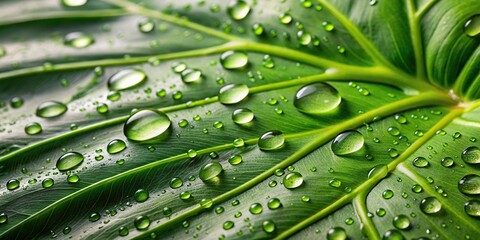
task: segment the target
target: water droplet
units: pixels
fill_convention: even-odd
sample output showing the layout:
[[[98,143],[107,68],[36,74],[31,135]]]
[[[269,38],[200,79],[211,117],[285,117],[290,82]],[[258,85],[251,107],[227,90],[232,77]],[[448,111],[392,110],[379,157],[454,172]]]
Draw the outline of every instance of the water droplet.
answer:
[[[147,109],[145,110],[141,110],[135,113],[129,117],[124,126],[124,133],[127,138],[131,140],[138,141],[143,141],[150,140],[156,138],[160,136],[168,130],[171,124],[170,120],[167,115],[162,112],[154,110]]]
[[[245,18],[249,13],[251,9],[250,5],[246,2],[242,0],[235,0],[230,3],[227,9],[229,15],[230,15],[232,19],[237,20],[241,20]]]
[[[211,208],[213,204],[213,200],[209,198],[205,198],[200,201],[200,206],[206,209]]]
[[[242,160],[242,156],[237,154],[238,155],[234,155],[229,158],[228,161],[231,165],[237,165],[241,163],[243,159]]]
[[[465,176],[458,182],[458,188],[461,192],[465,194],[478,195],[480,194],[480,175],[470,174]]]
[[[61,1],[64,6],[73,7],[77,7],[85,5],[88,1],[89,0],[61,0]]]
[[[172,67],[173,72],[178,73],[180,73],[187,69],[187,65],[185,63],[181,62],[177,62],[173,64]]]
[[[400,114],[395,114],[394,118],[398,123],[403,124],[407,123],[407,119],[404,115]]]
[[[217,162],[212,162],[205,165],[200,169],[199,176],[202,181],[208,181],[213,179],[221,174],[223,170],[223,168],[221,164]]]
[[[76,174],[71,174],[73,175],[69,175],[67,178],[67,182],[73,184],[78,183],[80,180],[79,176]]]
[[[126,236],[130,233],[129,232],[128,228],[127,228],[123,226],[119,228],[118,232],[119,236]]]
[[[412,191],[416,193],[419,193],[423,191],[423,188],[420,186],[422,185],[416,184],[412,186]]]
[[[475,217],[480,217],[480,201],[478,200],[472,199],[465,203],[464,208],[465,212],[470,216]]]
[[[393,191],[388,189],[389,190],[385,190],[382,194],[383,198],[385,199],[389,199],[393,197],[394,195]]]
[[[441,165],[444,167],[448,167],[446,168],[453,166],[454,164],[454,162],[452,158],[450,157],[446,157],[441,160]]]
[[[135,218],[134,223],[135,227],[139,230],[143,230],[147,229],[150,225],[151,221],[150,221],[149,217],[145,216],[139,216]]]
[[[393,223],[394,227],[401,230],[407,229],[409,228],[411,223],[409,218],[408,217],[408,216],[401,214],[403,215],[399,215],[395,217],[394,216]]]
[[[223,87],[219,90],[219,95],[218,95],[220,103],[225,104],[233,104],[237,103],[241,101],[248,96],[249,90],[248,86],[244,84],[230,84]]]
[[[480,15],[476,15],[468,19],[464,26],[464,30],[467,35],[471,37],[475,37],[479,35],[480,33]]]
[[[155,27],[155,22],[151,19],[145,19],[140,22],[139,22],[138,26],[140,31],[144,33],[148,33],[153,31]]]
[[[168,216],[167,217],[171,216],[173,212],[172,209],[171,209],[168,207],[164,207],[162,211],[164,216]]]
[[[327,233],[326,238],[327,236],[327,240],[344,240],[348,239],[348,237],[346,232],[344,228],[340,227],[333,227],[335,228],[330,228]]]
[[[13,108],[19,108],[23,106],[24,102],[24,100],[22,98],[18,97],[13,97],[10,101],[10,106]]]
[[[185,192],[181,192],[180,195],[180,199],[185,200],[187,200],[191,198],[191,193],[188,191],[183,191]]]
[[[300,173],[296,172],[289,172],[283,179],[283,183],[286,189],[294,189],[300,187],[303,183],[303,177]]]
[[[394,148],[389,148],[388,151],[388,153],[391,158],[395,158],[399,156],[399,154],[398,150],[397,150]]]
[[[245,143],[243,139],[241,138],[236,138],[235,140],[234,138],[233,145],[234,147],[239,148],[244,147],[245,145]]]
[[[297,34],[297,39],[300,45],[306,46],[309,45],[312,39],[312,37],[310,33],[305,31],[298,31]]]
[[[310,202],[310,200],[311,200],[309,196],[305,195],[304,194],[301,198],[302,201],[305,202]]]
[[[53,186],[54,184],[54,180],[51,178],[47,178],[43,180],[42,183],[42,187],[45,188],[49,188]]]
[[[94,38],[90,35],[82,32],[73,32],[66,35],[65,34],[64,41],[64,45],[75,48],[85,48],[89,46],[95,42]]]
[[[223,228],[224,230],[228,230],[234,227],[234,222],[230,221],[227,221],[223,223]]]
[[[36,115],[39,117],[46,118],[50,118],[57,117],[63,114],[67,111],[67,106],[62,103],[55,101],[49,101],[41,104],[37,107],[36,111]]]
[[[28,124],[27,124],[24,129],[26,134],[31,135],[33,135],[38,134],[42,132],[42,127],[39,123],[35,122],[33,122]]]
[[[263,209],[262,205],[259,203],[253,203],[249,208],[250,213],[255,214],[253,215],[257,215],[261,213],[262,213]]]
[[[341,187],[342,183],[340,180],[333,178],[335,179],[332,179],[328,182],[329,186],[337,188]]]
[[[248,63],[248,56],[245,52],[241,51],[227,51],[221,55],[220,61],[222,65],[225,69],[240,69],[245,67]]]
[[[332,151],[337,155],[345,155],[357,152],[358,151],[364,146],[364,139],[363,135],[359,132],[355,130],[351,130],[342,133],[337,136],[332,143],[331,146]]]
[[[254,114],[251,110],[246,108],[241,108],[243,109],[237,109],[233,112],[232,116],[232,120],[237,124],[246,124],[251,122],[254,118]]]
[[[181,75],[182,81],[185,83],[196,83],[200,82],[203,78],[202,72],[200,70],[196,69],[187,69],[183,71],[182,70]]]
[[[462,152],[461,157],[464,162],[471,164],[479,164],[480,162],[480,150],[478,147],[472,146],[467,148]]]
[[[19,188],[20,187],[20,183],[19,180],[15,179],[10,179],[12,180],[7,181],[6,186],[8,190],[14,190]]]
[[[85,157],[81,154],[77,152],[70,152],[63,154],[57,161],[56,166],[59,171],[65,171],[74,169],[80,165],[83,161]]]
[[[195,158],[197,155],[197,151],[196,151],[193,149],[189,149],[187,152],[187,156],[190,158]]]
[[[429,166],[430,165],[428,161],[428,160],[423,157],[416,157],[412,162],[413,166],[420,168],[424,168]]]
[[[271,69],[275,67],[275,63],[273,59],[270,55],[264,55],[262,63],[263,67],[268,68],[266,69]]]
[[[269,209],[276,209],[282,206],[281,201],[277,198],[271,198],[268,202],[267,206],[268,206]]]
[[[271,220],[267,220],[262,223],[263,230],[268,233],[271,233],[275,231],[276,227],[275,223]]]
[[[132,69],[126,69],[118,72],[112,75],[108,80],[108,88],[113,91],[119,91],[129,89],[137,86],[141,84],[145,81],[147,80],[147,76],[142,70]]]
[[[3,224],[8,222],[8,217],[6,213],[1,213],[0,216],[0,224]]]
[[[126,144],[123,140],[117,139],[115,139],[108,143],[107,148],[107,152],[111,154],[114,154],[122,152],[125,148],[126,150]]]
[[[395,127],[389,127],[387,130],[388,133],[392,136],[398,136],[400,133],[399,129]]]
[[[259,36],[263,34],[264,32],[264,28],[263,24],[259,23],[255,23],[252,27],[252,31],[255,35]]]
[[[101,215],[99,213],[95,212],[91,214],[88,219],[89,219],[90,222],[94,222],[98,221],[101,217]]]
[[[277,130],[273,130],[266,133],[261,136],[258,142],[258,145],[261,150],[267,151],[276,150],[282,148],[284,144],[285,138],[282,132]]]
[[[281,15],[279,19],[280,19],[280,22],[284,24],[288,24],[292,22],[293,18],[292,17],[289,13],[285,13]]]
[[[381,217],[385,216],[386,212],[387,211],[383,208],[380,208],[376,210],[376,212],[377,216]]]
[[[295,96],[294,103],[295,107],[299,110],[306,113],[313,114],[319,114],[331,111],[336,108],[340,105],[342,99],[337,90],[331,86],[325,83],[315,83],[313,84],[307,85],[298,90]]]
[[[334,24],[333,24],[329,22],[326,21],[322,22],[322,25],[325,31],[329,32],[333,31],[335,27]]]
[[[424,213],[429,214],[433,214],[437,213],[441,210],[442,206],[442,204],[437,198],[433,197],[428,197],[424,199],[423,199],[420,204],[420,208]]]
[[[406,239],[401,233],[400,231],[396,230],[390,230],[386,232],[385,232],[383,236],[382,240],[402,240]]]
[[[183,187],[183,182],[181,178],[180,178],[174,177],[176,178],[172,178],[170,182],[170,186],[172,189],[176,189],[181,187],[182,185]]]
[[[143,189],[139,189],[134,193],[134,197],[135,201],[139,202],[143,202],[147,200],[149,197],[149,192]]]

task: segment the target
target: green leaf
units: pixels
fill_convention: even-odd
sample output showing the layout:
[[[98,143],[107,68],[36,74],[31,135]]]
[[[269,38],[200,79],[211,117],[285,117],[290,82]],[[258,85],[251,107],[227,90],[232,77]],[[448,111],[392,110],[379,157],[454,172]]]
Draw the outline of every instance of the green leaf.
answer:
[[[0,90],[0,239],[58,238],[87,239],[135,238],[220,239],[410,239],[414,238],[473,239],[480,235],[480,187],[479,104],[476,99],[480,96],[480,36],[478,32],[480,4],[477,0],[410,0],[388,1],[321,0],[257,1],[187,0],[183,1],[71,0],[18,1],[8,0],[0,3]],[[135,117],[145,113],[162,118],[143,123]],[[45,104],[56,104],[57,108],[47,114]],[[232,85],[241,89],[232,93]]]

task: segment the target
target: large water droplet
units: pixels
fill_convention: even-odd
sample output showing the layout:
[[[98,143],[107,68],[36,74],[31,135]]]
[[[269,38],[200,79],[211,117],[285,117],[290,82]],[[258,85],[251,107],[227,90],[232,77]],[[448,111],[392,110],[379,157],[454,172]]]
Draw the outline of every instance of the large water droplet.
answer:
[[[202,181],[208,181],[213,179],[222,173],[223,169],[222,165],[220,163],[216,162],[212,162],[205,165],[200,169],[199,176]]]
[[[398,229],[404,230],[405,229],[409,228],[411,223],[409,218],[405,215],[401,214],[403,215],[399,215],[395,217],[394,217],[393,221],[393,225]]]
[[[148,228],[149,227],[151,222],[149,218],[146,216],[139,216],[135,218],[134,223],[135,227],[139,230],[143,230]]]
[[[85,48],[89,46],[94,43],[94,39],[91,35],[81,32],[73,32],[66,35],[65,34],[64,40],[64,44],[67,46],[75,48]]]
[[[220,103],[225,104],[233,104],[237,103],[241,101],[247,97],[249,93],[249,89],[247,85],[243,84],[230,84],[223,87],[219,90],[218,98],[219,98]]]
[[[346,232],[344,228],[340,227],[333,227],[335,228],[330,228],[327,233],[326,238],[327,236],[327,240],[344,240],[348,239],[348,237]]]
[[[234,227],[234,222],[232,221],[225,221],[223,225],[223,229],[226,230],[228,230]]]
[[[127,89],[135,87],[139,85],[144,82],[147,78],[147,76],[143,71],[135,69],[126,69],[121,71],[120,71],[111,76],[108,81],[108,88],[112,91],[118,91]]]
[[[146,201],[149,197],[149,192],[146,190],[142,189],[138,189],[134,194],[134,198],[136,202],[142,202]]]
[[[126,148],[126,144],[123,140],[117,139],[113,140],[107,145],[107,152],[111,154],[113,154],[121,152]]]
[[[59,171],[65,171],[73,169],[77,167],[82,163],[84,159],[83,155],[77,152],[70,152],[63,154],[57,161],[56,166]]]
[[[475,217],[480,217],[480,201],[478,200],[473,199],[465,203],[464,208],[465,212],[470,216]]]
[[[9,190],[14,190],[20,187],[20,181],[16,179],[12,179],[8,181],[7,180],[6,187]]]
[[[62,103],[55,101],[49,101],[43,103],[38,106],[36,110],[36,114],[38,117],[47,118],[51,118],[59,116],[63,114],[67,111],[67,106]]]
[[[480,150],[478,147],[472,146],[467,148],[462,152],[461,157],[464,162],[471,164],[479,164],[480,162]]]
[[[412,163],[415,167],[422,168],[428,167],[430,165],[427,159],[423,157],[416,157],[416,158],[412,160]]]
[[[250,5],[246,2],[242,0],[235,0],[230,3],[227,9],[228,12],[232,19],[233,18],[235,20],[241,20],[245,18],[249,13],[251,9]]]
[[[289,189],[292,189],[300,187],[303,183],[303,177],[300,173],[296,172],[293,172],[289,173],[284,177],[283,182],[284,186]]]
[[[245,67],[248,63],[248,56],[245,52],[241,51],[228,51],[222,54],[220,59],[222,66],[226,69],[240,69]]]
[[[42,128],[40,124],[36,122],[32,122],[32,123],[27,124],[24,129],[26,134],[31,135],[33,135],[38,134],[42,132]]]
[[[273,130],[266,133],[261,136],[258,142],[258,145],[261,150],[269,151],[272,150],[280,149],[284,144],[285,138],[282,132],[277,130]]]
[[[0,216],[0,224],[3,224],[8,222],[8,215],[5,213],[1,213]]]
[[[420,208],[424,213],[429,214],[433,214],[437,213],[441,210],[442,206],[441,202],[436,198],[434,197],[428,197],[424,199],[423,199],[420,204]]]
[[[182,81],[186,83],[196,83],[200,82],[203,78],[202,72],[200,70],[196,69],[187,69],[183,71],[182,70],[181,75]]]
[[[148,110],[142,110],[135,113],[129,117],[124,126],[124,133],[127,138],[131,140],[138,141],[143,141],[150,140],[156,138],[160,136],[168,130],[171,124],[170,120],[167,115],[161,112],[154,110],[146,109]]]
[[[64,6],[73,7],[77,7],[85,5],[88,1],[89,0],[61,0],[61,1]]]
[[[479,175],[471,174],[463,177],[458,183],[458,188],[462,193],[467,194],[476,195],[480,194],[480,177]]]
[[[306,113],[313,114],[319,114],[323,113],[328,112],[338,107],[341,102],[341,97],[336,89],[329,85],[325,83],[316,83],[307,85],[298,90],[295,96],[294,103],[295,107],[299,110]]]
[[[332,143],[331,146],[332,151],[337,155],[345,155],[357,152],[358,151],[364,146],[364,139],[363,135],[359,132],[355,130],[351,130],[342,133],[337,136]]]
[[[464,30],[467,35],[471,37],[474,37],[479,35],[480,33],[480,14],[478,15],[476,15],[468,19],[464,26]]]
[[[262,223],[263,230],[268,233],[271,233],[275,231],[276,227],[275,223],[274,222],[270,220],[267,220]]]
[[[254,118],[254,114],[251,110],[246,108],[241,108],[243,109],[237,109],[233,112],[232,116],[232,120],[237,124],[246,124],[251,122]]]
[[[45,188],[49,188],[53,186],[54,184],[54,180],[51,178],[47,178],[43,180],[42,183],[42,187]]]

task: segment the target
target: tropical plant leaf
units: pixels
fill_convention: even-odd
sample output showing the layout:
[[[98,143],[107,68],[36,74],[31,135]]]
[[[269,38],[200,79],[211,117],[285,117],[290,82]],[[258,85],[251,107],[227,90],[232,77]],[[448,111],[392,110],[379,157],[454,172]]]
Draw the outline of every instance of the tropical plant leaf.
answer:
[[[480,235],[480,186],[478,137],[480,130],[478,103],[480,74],[480,2],[473,0],[417,0],[386,1],[324,0],[255,1],[187,0],[183,1],[71,0],[17,1],[10,0],[0,3],[0,103],[0,182],[0,239],[59,238],[88,239],[136,238],[218,239],[362,239],[454,239],[458,238],[475,239]],[[138,114],[154,110],[169,120],[143,124],[136,136],[131,123]],[[246,108],[254,114],[236,118],[232,114]],[[56,113],[41,108],[52,101],[57,104]],[[231,86],[241,86],[233,96],[224,92]],[[64,157],[72,154],[81,157],[66,163]],[[126,80],[115,86],[115,79]]]

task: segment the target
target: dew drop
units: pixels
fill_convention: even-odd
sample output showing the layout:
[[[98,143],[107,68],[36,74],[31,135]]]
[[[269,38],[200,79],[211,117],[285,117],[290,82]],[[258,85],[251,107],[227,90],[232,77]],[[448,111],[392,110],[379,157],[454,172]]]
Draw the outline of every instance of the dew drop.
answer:
[[[225,221],[223,224],[223,228],[224,230],[228,230],[234,227],[234,222],[232,221]]]
[[[225,69],[231,69],[229,70],[236,69],[240,69],[245,67],[248,63],[248,56],[245,52],[241,51],[228,51],[224,53],[220,56],[220,61],[222,65]]]
[[[463,194],[478,195],[480,194],[480,176],[475,174],[471,174],[464,176],[458,183],[458,188]]]
[[[149,109],[141,110],[135,113],[129,117],[124,126],[124,133],[127,138],[134,141],[143,141],[150,140],[156,138],[160,136],[168,130],[171,124],[170,120],[166,114],[162,112]]]
[[[88,1],[89,0],[61,0],[61,1],[64,6],[73,7],[77,7],[85,5]]]
[[[13,97],[10,101],[10,106],[13,108],[19,108],[23,106],[24,102],[24,100],[22,98],[18,97]]]
[[[298,90],[295,96],[294,103],[295,107],[300,111],[311,114],[319,114],[331,111],[337,108],[341,102],[342,99],[337,90],[331,86],[325,83],[316,83],[307,85]]]
[[[0,224],[3,224],[8,222],[8,215],[5,213],[1,213],[0,216]]]
[[[262,223],[263,230],[268,233],[271,233],[275,231],[276,230],[276,226],[274,222],[271,220],[267,220]]]
[[[468,19],[464,26],[464,30],[466,34],[470,37],[475,37],[479,35],[480,33],[480,15],[476,15]]]
[[[203,78],[202,72],[200,70],[196,69],[187,69],[181,72],[181,78],[184,83],[196,83],[200,82]]]
[[[394,194],[392,190],[386,189],[388,190],[385,190],[382,194],[382,195],[384,199],[388,199],[392,198]]]
[[[205,198],[200,201],[200,206],[206,209],[211,208],[213,204],[213,200],[209,198]]]
[[[84,160],[84,156],[81,154],[77,152],[69,152],[64,154],[58,159],[56,164],[56,168],[61,171],[65,171],[74,169],[80,165]]]
[[[345,155],[357,152],[358,151],[364,146],[364,139],[363,135],[359,132],[355,130],[350,130],[352,131],[347,131],[340,134],[335,138],[331,145],[331,148],[334,154],[339,155]]]
[[[454,164],[454,162],[452,158],[450,157],[446,157],[441,160],[441,165],[444,167],[448,167],[446,168],[453,166]]]
[[[250,213],[255,214],[253,215],[257,215],[261,213],[262,213],[263,209],[262,205],[259,203],[253,203],[249,208]]]
[[[428,161],[428,160],[423,157],[416,157],[416,158],[412,160],[413,167],[414,166],[420,168],[424,168],[429,166],[430,165]]]
[[[480,150],[478,147],[472,146],[467,148],[462,152],[461,157],[463,161],[469,164],[479,164],[480,162]]]
[[[244,108],[240,108],[242,109],[237,109],[233,112],[232,117],[233,122],[237,124],[246,124],[251,122],[254,118],[254,114],[250,109]]]
[[[112,91],[119,91],[132,88],[137,86],[146,81],[147,77],[147,76],[143,71],[135,69],[126,69],[118,72],[112,75],[108,80],[108,88]]]
[[[346,232],[344,228],[340,227],[333,227],[335,228],[330,228],[327,233],[326,238],[327,236],[327,240],[344,240],[348,239],[348,237]]]
[[[266,69],[271,69],[275,67],[275,63],[273,59],[270,55],[264,55],[262,63],[263,67],[268,68]]]
[[[74,184],[79,182],[80,180],[79,176],[76,174],[71,174],[73,175],[69,175],[67,178],[67,182],[71,184]]]
[[[221,174],[223,170],[223,168],[221,164],[217,162],[212,162],[205,165],[200,169],[199,176],[202,181],[209,181],[215,178]]]
[[[155,27],[155,22],[153,20],[149,19],[145,19],[140,22],[139,22],[138,26],[140,31],[144,33],[148,33],[153,31]]]
[[[115,139],[108,143],[107,148],[107,152],[111,154],[114,154],[122,152],[125,148],[126,150],[126,144],[123,140],[117,139]]]
[[[394,227],[401,230],[407,229],[409,228],[411,223],[409,218],[405,215],[401,214],[403,215],[399,215],[395,217],[394,216],[393,223]]]
[[[247,97],[249,93],[249,89],[247,85],[243,84],[230,84],[221,88],[218,95],[220,103],[225,104],[233,104],[237,103],[241,101]]]
[[[272,198],[268,201],[267,205],[269,209],[276,209],[282,206],[281,201],[277,198]]]
[[[178,73],[180,73],[187,69],[187,65],[185,63],[181,62],[177,62],[173,64],[172,67],[173,72]]]
[[[28,124],[27,124],[24,129],[26,134],[30,135],[34,135],[38,134],[42,132],[42,127],[39,123],[35,122],[33,122]]]
[[[20,186],[20,181],[16,179],[12,179],[8,181],[7,180],[6,187],[9,190],[14,190],[19,188]]]
[[[255,35],[259,36],[263,34],[264,32],[264,28],[263,24],[257,23],[255,23],[252,27],[252,31]]]
[[[138,189],[134,194],[134,198],[136,202],[142,202],[146,201],[149,197],[149,192],[143,189]]]
[[[249,13],[251,9],[250,5],[246,2],[242,0],[235,0],[230,3],[227,9],[228,13],[232,19],[237,20],[241,20],[245,18]]]
[[[91,214],[88,219],[89,219],[90,222],[95,222],[99,220],[100,220],[101,216],[99,213],[95,212]]]
[[[422,211],[423,212],[427,214],[434,214],[440,212],[441,208],[442,208],[442,204],[437,198],[433,197],[428,197],[424,199],[423,199],[420,204],[420,208]]]
[[[400,114],[395,114],[394,118],[398,123],[403,124],[407,123],[407,119],[404,115]]]
[[[400,135],[400,132],[398,128],[394,127],[389,127],[387,130],[388,133],[392,136],[396,136]]]
[[[267,151],[276,150],[282,148],[284,144],[285,139],[284,135],[281,131],[275,130],[271,131],[269,131],[262,135],[258,141],[258,145],[261,150]]]
[[[469,201],[465,203],[464,208],[465,212],[470,216],[475,217],[480,217],[480,201],[478,200],[472,199],[474,200],[469,200]]]
[[[55,101],[49,101],[41,104],[37,107],[36,111],[36,115],[39,117],[46,118],[50,118],[57,117],[63,114],[67,111],[67,106],[62,103]]]
[[[237,165],[241,163],[242,163],[242,156],[237,154],[238,155],[234,155],[229,158],[228,161],[231,165]]]
[[[382,240],[404,240],[405,238],[401,233],[400,231],[396,230],[390,230],[386,232],[385,232],[383,236]]]
[[[303,183],[303,177],[300,173],[296,172],[289,172],[283,179],[283,183],[286,189],[294,189],[300,187]]]
[[[65,36],[63,42],[64,40],[64,45],[75,48],[85,48],[89,46],[95,42],[94,38],[90,35],[82,32],[73,32],[66,35]]]
[[[180,199],[185,200],[187,200],[191,198],[191,193],[188,191],[183,191],[185,192],[181,192],[180,195]]]
[[[297,34],[297,39],[300,45],[306,46],[309,45],[312,39],[312,37],[310,33],[305,31],[298,31]]]
[[[128,228],[127,228],[123,226],[119,228],[118,232],[119,236],[126,236],[130,233],[129,232]]]
[[[150,226],[151,222],[149,218],[150,217],[144,216],[139,216],[134,219],[134,224],[136,228],[136,229],[140,230],[144,230],[146,229]]]
[[[183,182],[181,178],[174,177],[176,178],[172,178],[170,181],[170,184],[169,184],[172,189],[176,189],[181,187],[182,185],[183,187]]]
[[[333,31],[335,27],[334,24],[330,23],[331,22],[324,21],[322,24],[323,27],[325,31],[329,32]]]

